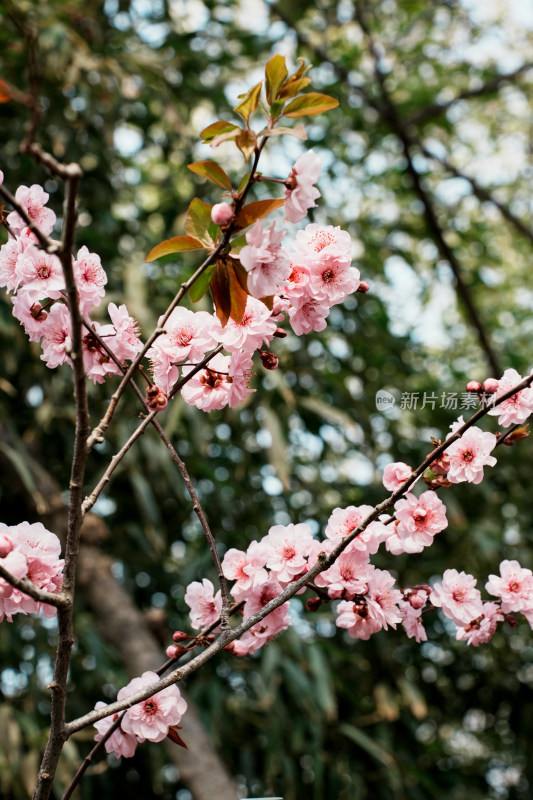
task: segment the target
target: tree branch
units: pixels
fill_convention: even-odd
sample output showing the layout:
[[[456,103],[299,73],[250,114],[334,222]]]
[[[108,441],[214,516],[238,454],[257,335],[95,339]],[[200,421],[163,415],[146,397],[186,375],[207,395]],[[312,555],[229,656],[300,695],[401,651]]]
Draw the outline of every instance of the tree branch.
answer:
[[[71,599],[65,593],[51,593],[38,587],[30,581],[26,579],[21,579],[11,574],[4,566],[0,564],[0,577],[6,581],[12,586],[38,602],[44,603],[58,608],[63,607],[67,607],[71,605]]]

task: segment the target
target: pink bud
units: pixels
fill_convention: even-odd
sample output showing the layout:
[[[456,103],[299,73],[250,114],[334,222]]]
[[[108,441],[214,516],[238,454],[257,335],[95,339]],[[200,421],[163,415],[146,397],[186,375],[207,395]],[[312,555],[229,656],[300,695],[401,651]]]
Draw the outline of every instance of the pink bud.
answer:
[[[211,212],[211,218],[214,223],[220,226],[227,225],[234,216],[234,211],[232,206],[225,202],[213,205]]]
[[[172,638],[173,638],[174,642],[177,642],[182,641],[189,638],[187,634],[183,631],[175,631]]]
[[[13,549],[13,543],[8,537],[4,535],[0,535],[0,558],[5,558]]]
[[[0,169],[0,186],[3,183],[4,179],[4,174]]]
[[[469,392],[476,393],[480,392],[482,388],[481,384],[477,381],[469,381],[466,385],[466,391]]]
[[[499,383],[496,379],[492,378],[487,378],[483,383],[482,387],[484,392],[489,394],[493,394],[497,391],[499,387]]]
[[[287,335],[287,333],[283,328],[279,327],[274,331],[274,336],[278,338],[285,338]]]
[[[412,607],[417,610],[421,608],[425,605],[425,600],[418,594],[411,594],[409,597],[409,602]]]
[[[356,291],[356,292],[366,294],[370,289],[370,288],[369,284],[365,281],[360,281],[359,285]]]
[[[179,653],[180,649],[180,648],[175,645],[171,645],[167,647],[166,652],[167,657],[172,659],[176,658]]]

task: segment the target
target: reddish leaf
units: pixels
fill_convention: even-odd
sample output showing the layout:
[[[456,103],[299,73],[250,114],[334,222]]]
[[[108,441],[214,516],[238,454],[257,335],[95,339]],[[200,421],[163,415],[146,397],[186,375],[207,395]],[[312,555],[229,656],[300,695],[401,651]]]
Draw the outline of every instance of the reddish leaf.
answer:
[[[204,245],[194,237],[188,236],[177,236],[170,239],[163,241],[152,249],[146,258],[147,263],[153,261],[163,256],[178,252],[206,249]]]
[[[235,139],[237,146],[243,154],[247,161],[254,152],[257,142],[257,137],[253,130],[242,130],[236,137]]]
[[[285,59],[282,55],[277,54],[268,62],[265,69],[266,83],[266,93],[267,101],[271,106],[276,99],[280,88],[286,79],[288,74]]]
[[[287,99],[291,97],[294,97],[311,83],[311,79],[307,77],[304,77],[297,80],[290,81],[280,89],[279,96],[281,98]]]
[[[222,325],[225,326],[229,318],[231,309],[230,282],[227,265],[224,261],[219,261],[210,284],[210,290],[215,306],[216,313]]]
[[[243,287],[234,266],[229,266],[228,271],[229,279],[231,304],[230,315],[237,323],[241,322],[244,316],[248,297],[248,293]]]
[[[4,80],[0,79],[0,103],[5,103],[12,99],[12,92],[9,86]]]
[[[262,200],[253,202],[241,208],[234,221],[234,230],[236,231],[244,229],[251,225],[257,220],[263,218],[273,211],[283,206],[285,201],[282,197],[276,199]]]
[[[339,104],[337,100],[331,96],[319,93],[311,92],[296,98],[290,103],[286,107],[283,112],[283,116],[294,118],[302,116],[319,114],[337,107]]]
[[[188,169],[206,178],[220,187],[231,191],[232,187],[231,180],[222,167],[212,161],[206,160],[208,161],[195,162],[188,165]]]
[[[241,115],[247,124],[250,116],[257,108],[262,86],[262,81],[253,87],[243,98],[242,102],[233,109]]]
[[[234,130],[238,130],[238,128],[235,124],[224,121],[218,121],[211,124],[204,129],[202,131],[200,135],[205,143],[206,142],[210,141],[216,137]]]
[[[213,247],[214,243],[208,231],[211,221],[211,210],[212,206],[202,201],[198,198],[193,198],[188,209],[185,225],[186,232],[188,236],[196,239],[208,248]]]
[[[178,729],[181,730],[181,726],[170,726],[168,730],[168,737],[174,742],[184,748],[189,749],[187,745],[178,733]]]

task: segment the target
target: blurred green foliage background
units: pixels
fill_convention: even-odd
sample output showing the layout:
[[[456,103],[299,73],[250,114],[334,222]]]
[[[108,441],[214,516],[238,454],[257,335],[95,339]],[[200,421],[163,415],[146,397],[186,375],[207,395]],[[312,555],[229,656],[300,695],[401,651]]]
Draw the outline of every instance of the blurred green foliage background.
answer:
[[[374,504],[384,498],[379,472],[391,459],[417,464],[462,410],[443,407],[442,394],[463,393],[466,380],[488,378],[495,363],[525,372],[531,368],[532,123],[530,107],[533,16],[524,4],[455,0],[316,1],[206,0],[18,0],[0,8],[0,77],[24,91],[27,83],[24,19],[38,30],[39,93],[46,109],[37,140],[60,159],[79,161],[84,169],[77,243],[99,253],[109,274],[108,301],[125,302],[147,333],[196,261],[193,254],[144,264],[144,256],[163,238],[183,233],[184,214],[192,196],[219,203],[219,191],[185,169],[192,160],[217,158],[238,183],[245,163],[230,143],[213,152],[197,138],[204,125],[229,115],[238,94],[262,78],[265,62],[278,51],[294,66],[299,55],[313,62],[313,87],[339,98],[340,108],[308,123],[309,143],[323,159],[322,200],[309,219],[344,227],[354,238],[356,262],[372,290],[332,310],[325,332],[278,342],[279,371],[257,371],[256,392],[244,406],[207,415],[176,400],[162,418],[208,509],[220,548],[245,547],[273,524],[309,521],[318,535],[335,505]],[[528,748],[532,732],[533,638],[527,622],[501,631],[479,651],[455,642],[442,618],[428,618],[429,642],[419,647],[398,630],[358,643],[334,628],[327,609],[310,616],[299,599],[293,601],[294,626],[257,657],[239,660],[226,656],[206,666],[187,686],[222,757],[246,795],[278,794],[287,799],[526,800],[533,784]],[[101,547],[114,558],[115,573],[143,610],[161,609],[169,631],[188,626],[183,594],[189,581],[214,576],[208,550],[178,475],[160,442],[149,431],[126,459],[96,509],[112,531]],[[450,567],[474,572],[482,584],[504,557],[532,566],[531,442],[498,450],[498,463],[481,486],[458,486],[443,493],[451,523],[429,551],[407,559],[378,556],[376,564],[396,571],[400,585],[427,581]],[[63,488],[68,482],[73,417],[70,370],[47,371],[10,312],[10,299],[0,297],[0,414],[17,445],[1,454],[20,479],[27,449]],[[8,800],[25,798],[31,786],[45,732],[55,631],[53,624],[27,618],[3,624],[0,634],[0,794]],[[191,795],[159,747],[144,744],[130,760],[105,759],[82,783],[83,800],[127,792],[129,797],[187,800]],[[85,712],[99,699],[112,699],[127,676],[114,648],[101,638],[81,595],[69,706],[70,717]],[[1,105],[2,167],[8,188],[41,181],[60,217],[63,189],[19,151],[28,113],[14,102]],[[103,444],[89,461],[89,486],[134,426],[139,408],[127,397]],[[272,142],[262,166],[265,173],[285,178],[303,145],[286,136]],[[10,525],[22,520],[6,471],[0,481],[0,518]],[[66,781],[90,747],[90,732],[68,744],[60,778]],[[455,271],[477,313],[488,344],[485,348],[459,296]],[[92,420],[96,422],[114,387],[91,387]],[[374,395],[383,387],[398,398],[392,411],[378,411]],[[420,393],[417,409],[400,408],[401,393]]]

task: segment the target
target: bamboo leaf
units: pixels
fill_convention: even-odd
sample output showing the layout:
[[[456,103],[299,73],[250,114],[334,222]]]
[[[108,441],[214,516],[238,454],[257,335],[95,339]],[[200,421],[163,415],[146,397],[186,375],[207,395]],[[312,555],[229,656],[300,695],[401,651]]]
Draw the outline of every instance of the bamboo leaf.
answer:
[[[206,161],[196,162],[188,165],[188,169],[195,173],[207,178],[209,180],[220,187],[231,191],[232,187],[231,181],[229,177],[222,167],[215,162],[207,160]]]
[[[206,249],[204,245],[197,239],[191,236],[176,236],[162,242],[152,249],[146,258],[146,262],[150,262],[167,255],[178,252]]]
[[[283,116],[294,118],[302,116],[319,114],[330,110],[336,108],[339,104],[337,100],[331,96],[319,93],[311,92],[297,98],[287,105],[283,112]]]

